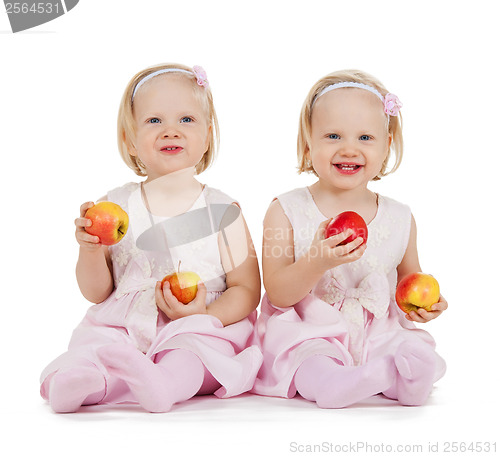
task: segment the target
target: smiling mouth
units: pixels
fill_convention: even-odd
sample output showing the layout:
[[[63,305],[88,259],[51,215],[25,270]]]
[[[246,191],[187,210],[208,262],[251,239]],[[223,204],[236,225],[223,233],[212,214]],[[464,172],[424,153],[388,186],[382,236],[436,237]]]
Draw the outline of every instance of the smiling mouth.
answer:
[[[169,147],[164,147],[160,150],[163,152],[165,152],[169,154],[174,154],[179,152],[183,149],[182,147],[174,146],[167,146]]]
[[[355,171],[361,167],[361,165],[353,164],[337,163],[333,165],[340,170],[345,171]]]

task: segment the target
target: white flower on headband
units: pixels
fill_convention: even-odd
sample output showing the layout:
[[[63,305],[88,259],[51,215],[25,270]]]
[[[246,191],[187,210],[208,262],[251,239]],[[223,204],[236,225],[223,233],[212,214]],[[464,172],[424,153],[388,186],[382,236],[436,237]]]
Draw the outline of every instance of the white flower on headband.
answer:
[[[397,96],[391,93],[387,93],[384,99],[384,112],[389,115],[392,116],[397,116],[402,106],[403,106]]]
[[[194,67],[193,65],[193,72],[197,79],[197,83],[198,85],[206,88],[208,85],[207,75],[204,69],[200,66],[195,65]]]

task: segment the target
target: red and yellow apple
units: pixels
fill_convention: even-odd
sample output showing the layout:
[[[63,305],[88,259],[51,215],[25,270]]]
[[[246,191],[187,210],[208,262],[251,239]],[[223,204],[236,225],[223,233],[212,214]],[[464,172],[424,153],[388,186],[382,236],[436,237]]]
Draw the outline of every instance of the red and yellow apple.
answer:
[[[423,308],[428,311],[431,311],[431,306],[439,301],[440,293],[439,285],[437,281],[433,276],[419,272],[406,275],[399,283],[396,290],[396,301],[398,305],[404,312],[409,313],[419,308]]]
[[[365,243],[367,242],[368,234],[368,228],[363,218],[357,213],[353,211],[347,211],[339,214],[329,222],[325,230],[325,239],[331,236],[339,234],[349,229],[353,229],[354,233],[338,245],[344,245],[354,240],[358,237],[362,237]]]
[[[187,304],[193,300],[196,296],[198,287],[196,286],[201,279],[196,273],[188,271],[184,271],[182,272],[175,272],[164,277],[162,281],[162,287],[165,282],[168,281],[170,285],[170,289],[172,293],[180,303]]]
[[[92,225],[84,228],[88,233],[99,237],[101,244],[106,245],[113,245],[119,242],[127,232],[129,221],[128,215],[119,205],[112,202],[102,201],[89,208],[84,216],[92,221]]]

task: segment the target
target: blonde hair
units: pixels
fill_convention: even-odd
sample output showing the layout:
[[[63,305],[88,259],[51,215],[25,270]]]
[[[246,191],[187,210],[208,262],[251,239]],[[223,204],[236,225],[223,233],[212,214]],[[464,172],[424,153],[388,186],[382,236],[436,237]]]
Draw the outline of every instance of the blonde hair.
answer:
[[[118,113],[117,132],[118,145],[120,154],[127,165],[139,176],[147,176],[146,170],[139,158],[130,153],[135,149],[134,141],[135,143],[136,127],[134,118],[133,103],[133,96],[134,90],[138,83],[147,76],[159,70],[166,69],[178,69],[190,72],[192,75],[181,72],[168,73],[182,76],[192,81],[193,89],[195,95],[205,108],[207,114],[209,126],[211,127],[208,147],[201,160],[196,166],[196,174],[199,174],[208,168],[214,161],[219,143],[219,128],[211,91],[209,87],[202,87],[198,85],[192,68],[184,65],[176,64],[159,64],[145,69],[136,74],[129,82],[123,94]]]
[[[310,150],[311,138],[311,120],[313,105],[319,93],[328,86],[341,82],[349,82],[362,83],[375,88],[384,98],[388,91],[378,79],[360,70],[343,70],[331,73],[317,81],[310,91],[305,100],[300,113],[299,129],[297,142],[298,172],[309,172],[317,175],[313,168],[312,163],[307,157]],[[387,167],[391,154],[389,154],[383,164],[379,174],[372,180],[378,180],[387,175],[395,171],[401,163],[403,152],[402,121],[401,112],[396,116],[390,116],[388,131],[392,138],[392,143],[390,149],[394,152],[395,162],[391,170],[387,172]]]

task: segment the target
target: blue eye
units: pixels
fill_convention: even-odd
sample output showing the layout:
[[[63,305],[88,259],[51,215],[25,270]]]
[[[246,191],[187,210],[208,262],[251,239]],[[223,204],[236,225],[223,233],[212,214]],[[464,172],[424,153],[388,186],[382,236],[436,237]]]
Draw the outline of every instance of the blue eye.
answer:
[[[328,137],[330,139],[335,139],[333,140],[340,139],[340,136],[337,134],[329,134]]]
[[[160,119],[155,117],[156,118],[152,118],[148,120],[148,123],[159,123],[161,122]]]
[[[368,135],[361,135],[359,139],[362,141],[367,141],[371,139],[372,138]]]
[[[186,116],[181,119],[181,123],[189,123],[193,121],[194,120],[190,117]]]

